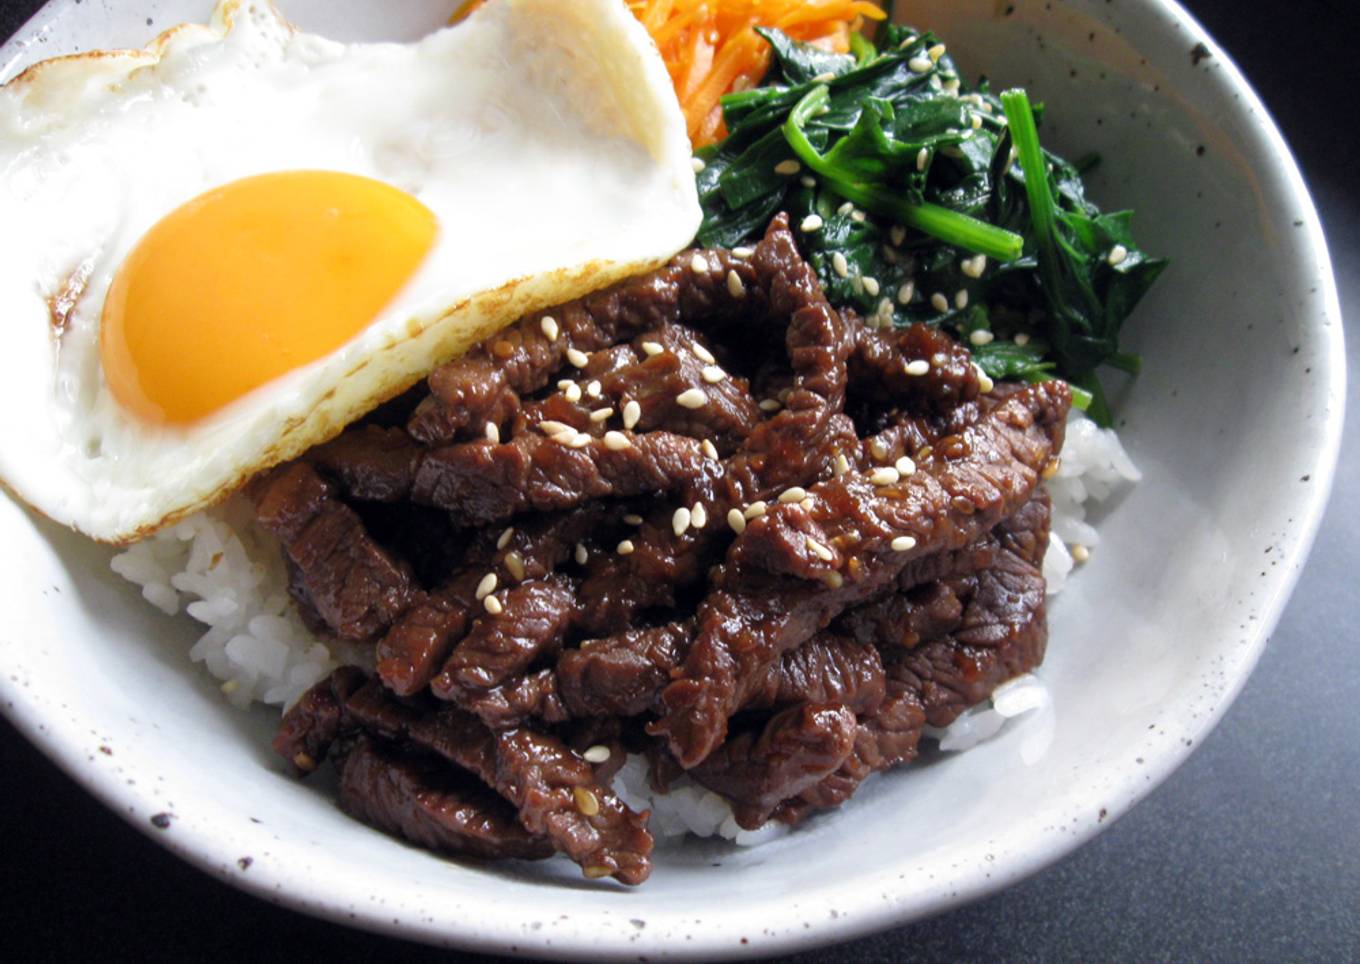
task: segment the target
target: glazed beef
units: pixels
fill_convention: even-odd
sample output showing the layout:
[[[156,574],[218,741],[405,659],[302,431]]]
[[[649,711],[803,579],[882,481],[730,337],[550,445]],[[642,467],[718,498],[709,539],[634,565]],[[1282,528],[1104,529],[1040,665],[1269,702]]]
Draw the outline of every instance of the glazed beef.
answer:
[[[344,757],[340,767],[340,805],[348,813],[374,827],[431,850],[452,855],[489,859],[509,858],[542,859],[552,855],[553,849],[546,839],[532,835],[517,822],[513,808],[488,788],[433,759],[386,748],[364,737]]]
[[[274,748],[301,775],[332,759],[340,770],[341,806],[369,824],[443,854],[489,858],[567,855],[588,875],[638,884],[651,870],[647,815],[631,811],[609,787],[629,752],[646,754],[658,789],[685,775],[729,799],[741,826],[799,819],[845,802],[871,774],[913,761],[926,726],[941,726],[1041,660],[1047,640],[1041,562],[1048,543],[1049,505],[1038,481],[1058,460],[1071,392],[1061,383],[991,385],[963,346],[935,327],[874,328],[830,305],[782,214],[751,252],[684,251],[659,270],[525,318],[432,373],[424,386],[251,486],[259,520],[280,539],[300,613],[322,632],[375,645],[373,673],[345,667],[311,689],[286,714]]]

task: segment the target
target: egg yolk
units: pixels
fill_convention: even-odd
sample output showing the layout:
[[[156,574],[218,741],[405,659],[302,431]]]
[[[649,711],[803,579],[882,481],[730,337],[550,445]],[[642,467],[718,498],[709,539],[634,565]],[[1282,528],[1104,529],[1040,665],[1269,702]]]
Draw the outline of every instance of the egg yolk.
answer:
[[[416,272],[434,243],[438,223],[433,213],[415,198],[380,181],[349,174],[321,171],[289,171],[250,177],[227,184],[191,200],[158,222],[139,242],[120,267],[109,290],[102,314],[101,361],[113,397],[136,416],[153,423],[188,424],[211,414],[274,379],[333,352],[372,322]]]

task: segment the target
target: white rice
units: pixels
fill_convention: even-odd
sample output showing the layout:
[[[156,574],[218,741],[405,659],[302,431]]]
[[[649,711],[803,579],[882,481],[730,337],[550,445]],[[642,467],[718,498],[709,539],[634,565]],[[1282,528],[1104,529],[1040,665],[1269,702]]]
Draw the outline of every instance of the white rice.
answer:
[[[250,506],[241,497],[193,516],[129,548],[112,559],[112,570],[140,587],[147,601],[171,616],[183,611],[209,628],[189,650],[189,657],[207,667],[233,705],[244,708],[257,701],[283,708],[342,663],[367,664],[372,658],[360,647],[315,639],[302,623],[286,592],[287,580],[277,541],[254,522]],[[1112,430],[1100,428],[1077,412],[1070,419],[1060,469],[1047,485],[1053,501],[1052,541],[1043,567],[1051,596],[1061,590],[1074,566],[1071,546],[1094,547],[1099,541],[1095,528],[1085,520],[1087,507],[1141,477]],[[682,777],[665,796],[651,794],[644,759],[633,757],[615,780],[616,793],[634,809],[652,808],[651,827],[659,841],[691,835],[724,837],[741,845],[761,844],[787,831],[782,824],[770,824],[756,831],[741,831],[724,799]],[[927,731],[943,751],[964,751],[998,734],[1013,718],[1049,708],[1049,696],[1038,674],[1027,674],[998,688],[989,700],[963,714],[948,729]]]

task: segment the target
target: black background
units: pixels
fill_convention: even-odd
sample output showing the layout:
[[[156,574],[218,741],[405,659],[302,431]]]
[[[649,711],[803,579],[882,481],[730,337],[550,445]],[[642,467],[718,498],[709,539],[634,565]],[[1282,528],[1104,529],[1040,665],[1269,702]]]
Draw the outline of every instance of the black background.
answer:
[[[1167,783],[1102,836],[1059,864],[1004,893],[934,919],[790,960],[865,961],[916,959],[1211,960],[1360,959],[1360,681],[1352,654],[1360,629],[1357,451],[1360,417],[1355,405],[1360,337],[1360,149],[1354,105],[1360,85],[1360,20],[1347,0],[1245,3],[1240,0],[1185,0],[1187,5],[1252,79],[1298,155],[1327,229],[1341,290],[1352,376],[1348,427],[1336,489],[1310,564],[1255,674],[1219,727]],[[0,719],[0,960],[306,959],[324,954],[338,960],[426,961],[460,956],[337,927],[275,907],[230,889],[170,856],[81,791]],[[0,38],[13,33],[41,4],[40,0],[0,0]]]

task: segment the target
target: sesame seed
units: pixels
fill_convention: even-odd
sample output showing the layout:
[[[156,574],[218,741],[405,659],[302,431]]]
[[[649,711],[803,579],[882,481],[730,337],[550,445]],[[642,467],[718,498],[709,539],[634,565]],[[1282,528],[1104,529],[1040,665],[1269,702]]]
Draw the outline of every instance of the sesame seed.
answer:
[[[889,455],[889,451],[885,442],[882,439],[876,438],[870,442],[869,446],[870,454],[876,459],[880,461],[886,460]]]
[[[702,344],[695,342],[690,346],[693,352],[700,360],[709,364],[716,364],[716,357]]]
[[[905,373],[909,376],[917,377],[926,375],[929,371],[930,365],[926,360],[918,359],[907,363],[904,367]]]
[[[854,209],[854,204],[850,201],[845,201],[837,208],[837,214],[843,216],[848,216]]]
[[[833,269],[838,276],[842,278],[848,277],[849,273],[849,268],[847,260],[842,252],[838,251],[833,253],[832,260]]]
[[[978,329],[973,331],[969,335],[969,340],[972,345],[981,347],[993,343],[995,335],[990,331],[985,329]]]
[[[909,457],[905,455],[896,460],[894,467],[901,477],[905,477],[913,475],[916,471],[916,466],[913,460]]]
[[[562,422],[550,420],[546,420],[538,423],[537,428],[546,435],[552,436],[569,431],[575,432],[573,427]]]
[[[941,86],[945,93],[955,96],[957,96],[961,85],[960,78],[954,77],[944,82]],[[932,78],[933,81],[939,78]]]
[[[1031,339],[1030,335],[1021,331],[1014,336],[1013,340],[1016,345],[1022,347],[1028,345]]]
[[[720,456],[718,451],[711,439],[704,439],[701,443],[701,450],[705,456],[712,460],[718,460]]]
[[[848,459],[844,453],[838,453],[835,460],[835,471],[837,476],[843,476],[849,472],[851,467]]]
[[[800,178],[800,182],[803,187],[810,189],[815,188],[817,182],[815,178],[809,175],[802,175]]]
[[[942,313],[949,311],[949,304],[946,297],[943,293],[937,292],[931,295],[930,301],[933,308],[937,311]]]
[[[591,437],[588,433],[576,432],[571,438],[563,443],[569,447],[575,449],[579,449],[584,447],[590,443]]]
[[[763,500],[759,500],[747,506],[743,513],[744,518],[748,521],[762,517],[766,514],[767,508],[767,503]]]
[[[894,538],[891,542],[891,547],[894,551],[901,552],[908,551],[916,546],[917,541],[914,537],[908,536],[901,536]]]
[[[645,341],[641,343],[642,350],[649,356],[654,356],[661,353],[665,350],[662,345],[654,341]]]
[[[1090,560],[1090,551],[1085,545],[1079,544],[1074,544],[1070,546],[1070,553],[1074,561],[1078,563],[1084,563]]]
[[[891,325],[894,312],[892,301],[888,298],[884,298],[878,303],[877,313],[881,327],[887,327]]]
[[[909,281],[900,286],[897,293],[897,299],[900,304],[906,305],[911,301],[914,294],[914,283]]]
[[[583,876],[589,879],[597,879],[609,876],[612,872],[608,866],[598,865],[591,865],[583,868]]]
[[[691,510],[691,523],[697,529],[701,529],[706,526],[708,519],[707,511],[705,507],[702,503],[696,503]]]
[[[914,34],[909,34],[899,45],[899,49],[905,49],[915,43],[919,38]]]
[[[672,530],[677,537],[681,536],[689,529],[691,522],[691,513],[689,509],[682,506],[676,509],[672,516]]]
[[[588,551],[586,547],[583,543],[578,542],[575,546],[574,553],[574,558],[577,564],[581,565],[585,565],[588,560]]]
[[[734,298],[739,298],[745,296],[745,287],[741,278],[735,270],[729,270],[726,279],[727,287],[730,295]]]
[[[806,539],[806,545],[814,554],[824,561],[830,561],[834,558],[834,554],[831,549],[809,536]]]
[[[526,572],[523,558],[518,551],[511,551],[505,555],[503,561],[507,570],[516,581],[523,581],[525,577]]]
[[[550,316],[543,316],[540,321],[540,327],[542,332],[549,341],[554,341],[558,338],[559,332],[559,328],[558,324],[554,318]]]
[[[576,383],[570,379],[561,379],[557,381],[556,386],[559,390],[565,391]]]
[[[779,502],[786,504],[800,502],[807,497],[806,489],[798,486],[794,486],[784,491],[778,498]]]
[[[824,223],[822,218],[816,214],[810,214],[803,219],[800,226],[802,231],[806,233],[816,232],[822,228]]]
[[[890,239],[894,247],[900,247],[905,240],[906,236],[906,231],[905,227],[899,224],[894,224],[890,229]]]
[[[635,550],[635,544],[630,540],[626,539],[619,542],[617,546],[617,554],[624,556],[632,554]]]
[[[836,73],[828,71],[818,74],[811,79],[811,82],[816,83],[828,83],[836,79]]]
[[[597,764],[605,762],[611,758],[611,751],[609,747],[601,744],[590,746],[582,755],[587,762]]]
[[[708,399],[706,394],[702,389],[696,388],[688,389],[676,396],[676,403],[685,408],[693,410],[701,408],[707,404]]]
[[[597,380],[593,380],[586,385],[585,394],[593,398],[600,398],[602,394],[602,383]]]
[[[605,421],[615,413],[613,407],[604,407],[592,411],[589,416],[591,423],[599,423]]]
[[[878,280],[871,276],[864,276],[863,281],[864,289],[870,297],[878,297],[880,290],[880,284]]]
[[[569,363],[575,367],[579,368],[583,368],[587,365],[589,360],[587,355],[583,352],[573,347],[566,350],[566,357]]]
[[[850,279],[852,289],[857,296],[864,294],[864,282],[862,276],[856,275]]]
[[[693,273],[698,274],[703,274],[707,273],[709,269],[709,265],[706,259],[700,253],[695,253],[690,260],[690,267]]]
[[[716,384],[727,378],[727,373],[720,367],[713,365],[707,365],[702,371],[702,376],[705,381],[711,384]]]
[[[731,253],[733,257],[744,260],[750,258],[754,253],[754,249],[746,246],[739,246],[731,249]]]
[[[969,294],[967,289],[960,289],[955,293],[954,302],[955,306],[958,310],[962,310],[966,308],[969,302]]]
[[[802,168],[801,164],[797,160],[791,159],[787,159],[775,165],[774,170],[775,173],[782,176],[790,176],[799,174]]]
[[[515,532],[515,527],[507,527],[500,535],[496,543],[497,550],[504,550],[513,537]]]
[[[973,278],[980,278],[984,272],[987,265],[987,259],[985,255],[978,254],[977,256],[963,260],[960,264],[961,269],[964,274]]]
[[[573,788],[573,796],[578,810],[585,816],[594,816],[600,812],[600,803],[593,792],[583,787],[578,786]]]
[[[736,508],[731,508],[727,514],[726,519],[729,526],[736,534],[740,535],[746,530],[746,520],[741,510]]]
[[[912,58],[907,62],[912,71],[919,74],[923,74],[931,70],[934,66],[934,61],[927,56],[917,56]]]
[[[979,385],[979,391],[983,394],[990,393],[994,387],[994,382],[981,367],[974,362],[972,366],[976,374]]]
[[[498,598],[494,595],[487,595],[483,600],[483,604],[486,611],[492,615],[500,615],[503,611],[503,606]]]
[[[844,583],[844,578],[840,572],[834,570],[824,574],[822,578],[825,584],[830,588],[834,590],[842,587]]]
[[[623,523],[634,526],[641,526],[644,520],[642,516],[635,513],[628,513],[623,516]]]
[[[983,124],[983,119],[981,114],[973,113],[970,118],[970,123],[973,130],[980,130]]]
[[[564,390],[564,395],[568,401],[574,404],[580,401],[582,396],[582,391],[579,385],[570,382]]]
[[[621,432],[617,431],[608,431],[604,437],[604,444],[606,448],[611,451],[621,451],[631,447],[631,442],[627,436]]]
[[[692,170],[696,174],[702,173],[706,167],[705,161],[701,158],[697,157],[693,157],[691,161]]]
[[[916,159],[916,167],[919,172],[924,172],[930,160],[930,153],[928,148],[922,147],[918,152]]]
[[[945,44],[939,43],[929,48],[927,53],[933,62],[938,62],[941,57],[945,54],[947,49]]]
[[[857,223],[862,223],[866,220],[867,216],[864,211],[856,209],[857,210],[851,211],[851,220]]]
[[[624,428],[630,430],[638,424],[641,414],[641,408],[639,403],[635,400],[630,400],[623,406],[622,415]]]
[[[1106,260],[1112,266],[1117,266],[1123,262],[1127,257],[1129,252],[1126,247],[1121,244],[1116,244],[1109,252]]]
[[[812,495],[809,495],[799,503],[800,507],[805,511],[810,512],[812,511],[815,503]]]
[[[563,431],[558,432],[549,436],[550,440],[558,444],[567,445],[576,437],[576,429],[568,428]]]
[[[885,466],[874,470],[869,477],[869,481],[876,486],[883,486],[895,484],[899,481],[900,477],[896,468]]]
[[[500,443],[501,437],[499,427],[495,422],[488,421],[485,426],[484,430],[486,439],[494,443]]]

